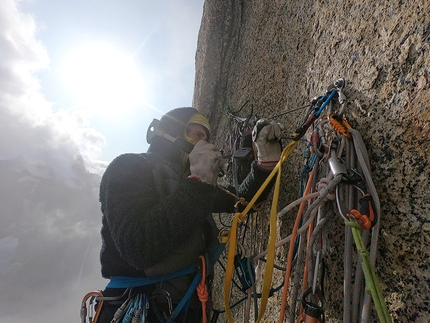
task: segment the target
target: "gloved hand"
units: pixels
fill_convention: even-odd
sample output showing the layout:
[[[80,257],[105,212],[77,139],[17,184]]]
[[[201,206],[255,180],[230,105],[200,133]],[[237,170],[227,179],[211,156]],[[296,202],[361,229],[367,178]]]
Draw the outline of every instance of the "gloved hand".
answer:
[[[199,177],[203,182],[213,185],[217,185],[217,179],[219,172],[224,160],[222,155],[218,148],[214,145],[200,139],[195,145],[193,149],[189,155],[190,167],[191,175]]]
[[[281,153],[281,145],[280,141],[284,127],[282,124],[266,119],[259,119],[253,129],[252,138],[255,146],[257,150],[258,162],[260,166],[264,169],[270,170],[274,168],[279,160]]]

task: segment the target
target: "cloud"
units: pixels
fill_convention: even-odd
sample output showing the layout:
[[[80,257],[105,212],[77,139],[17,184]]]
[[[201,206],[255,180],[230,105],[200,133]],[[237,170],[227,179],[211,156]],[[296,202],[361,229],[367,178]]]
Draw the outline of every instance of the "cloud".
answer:
[[[51,164],[57,176],[71,176],[65,169],[71,166],[65,159],[82,155],[90,171],[101,171],[100,163],[97,159],[105,142],[104,136],[91,128],[84,114],[77,112],[70,113],[63,110],[55,110],[52,103],[46,101],[40,91],[40,85],[36,77],[37,73],[42,70],[48,68],[49,59],[45,48],[35,37],[37,29],[34,19],[29,15],[19,11],[19,1],[7,0],[2,3],[0,10],[0,48],[1,52],[0,69],[0,85],[2,90],[0,94],[0,121],[2,125],[0,132],[0,158],[13,158],[20,155],[30,161],[35,159],[40,163]]]
[[[34,38],[36,27],[35,23],[31,16],[21,13],[18,9],[16,0],[4,0],[0,12],[0,30],[2,31],[0,38],[0,46],[2,58],[0,62],[0,82],[3,91],[15,96],[23,96],[38,88],[37,82],[31,77],[31,73],[47,66],[49,61],[48,56],[42,44]],[[17,84],[16,79],[21,79],[20,84]]]
[[[83,113],[56,109],[53,103],[47,102],[41,93],[37,73],[49,67],[49,60],[46,49],[37,39],[37,25],[33,17],[20,11],[19,1],[3,0],[0,9],[0,176],[0,213],[2,221],[0,228],[0,290],[4,291],[0,296],[0,322],[46,322],[60,319],[66,323],[79,321],[79,309],[81,298],[90,288],[103,288],[104,283],[100,276],[98,258],[100,246],[99,232],[101,215],[98,200],[98,187],[101,173],[106,165],[96,159],[105,141],[104,136],[93,129]]]
[[[14,255],[15,255],[18,244],[18,239],[8,236],[8,237],[0,239],[0,274],[4,274],[13,269],[13,264],[14,266],[13,259]]]

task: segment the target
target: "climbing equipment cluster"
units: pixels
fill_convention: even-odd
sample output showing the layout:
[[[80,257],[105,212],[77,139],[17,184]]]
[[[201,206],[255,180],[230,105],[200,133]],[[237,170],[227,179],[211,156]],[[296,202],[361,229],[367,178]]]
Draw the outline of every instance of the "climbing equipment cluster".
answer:
[[[257,120],[257,118],[252,113],[246,117],[239,117],[228,111],[230,118],[228,134],[222,150],[227,149],[230,153],[230,157],[227,166],[227,176],[230,181],[230,184],[234,185],[237,191],[240,184],[249,173],[251,163],[255,158],[252,143],[252,131]]]
[[[345,80],[339,79],[328,87],[324,94],[312,100],[303,122],[290,137],[291,141],[283,151],[280,160],[263,185],[243,211],[235,213],[229,229],[226,255],[224,287],[224,310],[218,310],[218,314],[224,312],[228,321],[233,322],[232,307],[245,300],[244,312],[252,310],[249,304],[254,300],[254,322],[262,321],[269,298],[282,288],[279,305],[279,322],[324,322],[327,308],[324,280],[329,228],[338,224],[340,218],[344,223],[344,285],[343,322],[368,322],[372,315],[372,300],[380,322],[392,322],[374,269],[380,225],[380,203],[370,172],[370,162],[360,133],[349,125],[343,113],[347,102],[344,92]],[[251,219],[251,209],[265,188],[271,181],[275,181],[269,221],[269,234],[266,250],[257,253],[248,251],[241,242],[244,227]],[[305,142],[303,171],[300,176],[299,198],[278,211],[283,165],[299,142]],[[277,221],[298,208],[297,215],[290,235],[278,241]],[[275,253],[278,248],[285,248],[289,242],[286,263],[275,265]],[[284,272],[282,286],[272,287],[274,269]],[[231,305],[233,289],[242,290],[244,297]],[[265,263],[264,273],[260,282],[254,269]],[[243,321],[248,322],[251,314],[245,313]],[[236,122],[252,119],[235,117]],[[354,242],[357,254],[353,249]]]
[[[326,312],[330,309],[325,299],[330,290],[325,285],[326,258],[330,244],[329,230],[339,225],[339,218],[344,224],[343,285],[343,322],[369,322],[375,310],[380,322],[389,323],[391,319],[374,269],[376,256],[381,215],[379,198],[370,173],[370,164],[365,145],[359,132],[351,127],[344,115],[347,100],[344,93],[345,81],[340,79],[329,86],[324,94],[311,100],[310,104],[301,108],[308,108],[304,120],[292,135],[286,135],[291,141],[283,150],[279,161],[251,201],[243,201],[233,218],[219,220],[226,227],[220,232],[221,248],[217,249],[208,265],[212,266],[226,244],[226,250],[218,263],[224,272],[224,309],[214,308],[211,322],[215,323],[220,314],[224,314],[229,323],[233,322],[233,309],[243,303],[244,322],[250,322],[252,312],[256,323],[263,321],[270,297],[277,296],[275,306],[279,313],[278,322],[320,323],[325,322]],[[237,188],[249,172],[251,163],[255,158],[252,143],[252,131],[258,118],[252,114],[243,118],[229,112],[231,117],[229,135],[225,144],[231,154],[226,172],[231,184]],[[281,191],[282,167],[300,141],[304,143],[304,162],[299,181],[299,197],[283,208],[278,208]],[[150,303],[150,295],[138,294],[128,298],[120,309],[117,322],[145,322],[145,314]],[[176,308],[171,310],[166,322],[174,322],[180,312],[186,309],[190,295],[197,289],[204,313],[206,312],[207,290],[204,283],[207,272],[203,262],[202,268],[191,268],[196,275],[185,297]],[[91,292],[84,297],[81,308],[82,323],[95,322],[104,301],[110,300],[98,292]],[[266,220],[258,210],[257,201],[273,180],[274,186],[270,214]],[[280,239],[277,224],[293,211],[297,212],[291,234]],[[275,269],[283,281],[277,286],[272,286]],[[130,286],[129,280],[122,286],[120,277],[112,281],[116,288]],[[142,277],[143,281],[135,282],[137,287],[155,282]],[[275,256],[278,250],[285,250],[285,259]],[[267,221],[269,229],[267,240],[263,233],[266,229],[263,221]],[[168,280],[171,276],[156,278]],[[182,271],[173,275],[184,275]],[[244,241],[250,242],[250,248]],[[239,298],[233,298],[238,292]],[[204,314],[203,323],[207,320]]]

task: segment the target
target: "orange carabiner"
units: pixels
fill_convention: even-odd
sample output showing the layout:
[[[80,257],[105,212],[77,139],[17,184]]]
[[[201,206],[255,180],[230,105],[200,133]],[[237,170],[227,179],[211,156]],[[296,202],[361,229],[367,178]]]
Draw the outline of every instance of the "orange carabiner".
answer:
[[[367,215],[363,215],[357,210],[354,209],[350,211],[350,213],[359,223],[363,229],[367,230],[371,228],[372,227],[372,223]]]
[[[372,196],[369,194],[365,194],[360,198],[359,202],[360,206],[359,207],[360,213],[363,214],[367,215],[367,216],[371,222],[371,226],[373,227],[377,222],[378,218],[377,219],[377,214],[374,212],[375,208]]]
[[[84,296],[84,297],[81,304],[81,321],[82,323],[86,323],[87,309],[87,308],[86,304],[88,299],[92,297],[103,297],[103,294],[99,291],[93,291],[88,293]],[[91,323],[96,323],[101,310],[103,305],[103,300],[101,300],[98,305],[93,319]]]
[[[329,122],[333,129],[337,132],[348,138],[351,138],[351,136],[347,131],[348,129],[352,129],[352,128],[345,119],[342,118],[335,114],[331,114],[329,117]]]

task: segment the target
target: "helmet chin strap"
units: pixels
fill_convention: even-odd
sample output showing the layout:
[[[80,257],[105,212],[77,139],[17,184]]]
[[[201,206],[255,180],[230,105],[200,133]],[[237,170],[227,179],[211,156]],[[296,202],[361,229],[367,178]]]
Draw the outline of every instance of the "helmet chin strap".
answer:
[[[186,140],[182,138],[179,137],[175,138],[169,135],[162,130],[160,126],[160,121],[157,119],[153,119],[153,120],[149,126],[147,131],[146,138],[147,142],[150,144],[155,136],[160,136],[165,138],[172,142],[174,146],[186,153],[190,153],[194,147],[194,145]]]

